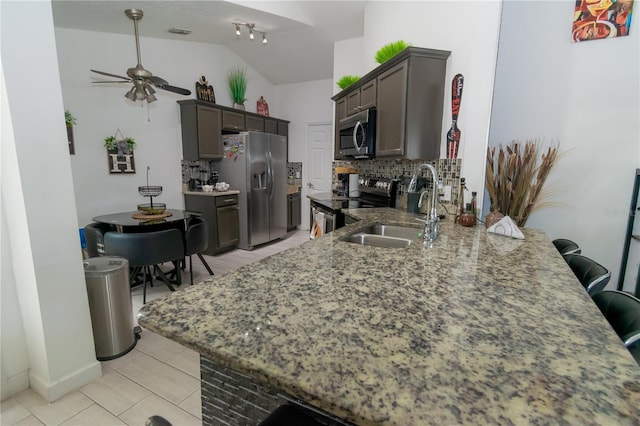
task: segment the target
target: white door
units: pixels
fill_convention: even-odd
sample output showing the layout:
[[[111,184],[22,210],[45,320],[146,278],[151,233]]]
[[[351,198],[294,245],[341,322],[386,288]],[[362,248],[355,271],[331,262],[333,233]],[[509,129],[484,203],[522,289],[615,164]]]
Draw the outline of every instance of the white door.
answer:
[[[309,124],[307,127],[307,139],[306,144],[307,150],[306,161],[303,167],[303,188],[302,223],[303,229],[309,229],[310,223],[310,213],[309,201],[306,195],[310,195],[322,193],[331,193],[332,164],[333,156],[333,126],[329,123],[323,123],[321,124]]]

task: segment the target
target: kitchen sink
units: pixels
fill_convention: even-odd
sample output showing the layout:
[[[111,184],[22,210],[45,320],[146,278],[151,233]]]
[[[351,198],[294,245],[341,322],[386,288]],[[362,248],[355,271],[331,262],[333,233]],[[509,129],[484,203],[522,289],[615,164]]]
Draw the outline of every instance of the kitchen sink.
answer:
[[[395,248],[406,248],[414,241],[422,239],[422,229],[407,226],[391,225],[382,224],[378,223],[357,231],[343,238],[343,241],[364,245],[368,245],[380,247]]]
[[[368,234],[369,234],[413,240],[420,239],[423,232],[422,228],[393,225],[375,224],[358,232]]]
[[[409,246],[412,241],[408,239],[371,234],[357,233],[347,237],[346,241],[363,245],[368,245],[380,247],[395,248],[405,248]]]

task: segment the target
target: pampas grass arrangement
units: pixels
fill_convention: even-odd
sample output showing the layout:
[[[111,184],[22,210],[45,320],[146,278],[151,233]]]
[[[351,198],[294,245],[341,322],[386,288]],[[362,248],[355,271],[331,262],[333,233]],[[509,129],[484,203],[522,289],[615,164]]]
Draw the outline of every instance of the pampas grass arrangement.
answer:
[[[517,141],[513,141],[505,147],[500,146],[496,153],[496,147],[488,148],[485,181],[491,202],[491,211],[498,211],[506,216],[510,216],[519,227],[524,226],[529,216],[534,210],[553,205],[555,203],[542,201],[549,195],[544,193],[543,188],[546,179],[557,158],[558,152],[558,146],[547,148],[546,152],[542,150],[539,157],[539,144],[537,140],[528,140],[524,144]]]

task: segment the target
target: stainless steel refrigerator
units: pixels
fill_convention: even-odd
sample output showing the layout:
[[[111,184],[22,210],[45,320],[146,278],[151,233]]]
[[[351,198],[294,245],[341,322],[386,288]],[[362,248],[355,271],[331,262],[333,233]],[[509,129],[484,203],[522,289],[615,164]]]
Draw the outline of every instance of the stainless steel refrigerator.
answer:
[[[222,136],[224,158],[220,161],[219,170],[220,181],[224,181],[230,184],[230,188],[240,190],[239,198],[240,218],[240,239],[238,247],[245,250],[251,250],[256,246],[285,236],[287,231],[287,208],[286,175],[287,141],[285,136],[254,132],[242,132],[242,133]]]

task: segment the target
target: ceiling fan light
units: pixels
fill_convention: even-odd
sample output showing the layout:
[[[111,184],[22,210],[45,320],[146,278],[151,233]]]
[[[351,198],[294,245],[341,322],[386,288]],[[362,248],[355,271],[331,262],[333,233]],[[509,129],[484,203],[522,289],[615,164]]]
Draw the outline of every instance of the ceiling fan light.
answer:
[[[135,87],[132,88],[132,89],[125,94],[125,97],[130,100],[135,102],[136,99],[135,94]]]
[[[148,103],[151,103],[157,100],[157,98],[152,94],[148,94],[150,95],[147,95],[146,99]]]

